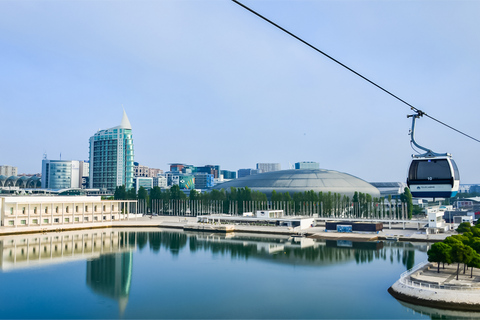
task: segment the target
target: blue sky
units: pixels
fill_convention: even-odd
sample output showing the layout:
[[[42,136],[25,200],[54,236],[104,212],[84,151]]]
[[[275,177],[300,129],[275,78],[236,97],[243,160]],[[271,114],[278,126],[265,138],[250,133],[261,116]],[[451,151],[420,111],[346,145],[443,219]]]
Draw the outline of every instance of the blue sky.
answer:
[[[151,167],[167,169],[170,162],[182,162],[195,165],[216,164],[227,170],[254,167],[257,162],[279,162],[284,170],[297,161],[318,161],[321,167],[349,173],[368,181],[404,181],[412,153],[408,133],[410,127],[409,108],[336,64],[228,0],[88,1],[48,1],[0,0],[0,117],[2,124],[0,164],[17,166],[20,173],[40,173],[43,152],[54,159],[88,159],[88,138],[97,131],[120,124],[123,104],[133,128],[136,161]],[[243,0],[247,5],[429,114],[479,139],[480,66],[480,1],[433,1]],[[438,152],[452,152],[460,170],[462,183],[480,183],[478,164],[480,145],[426,118],[421,118],[416,131],[417,142]]]

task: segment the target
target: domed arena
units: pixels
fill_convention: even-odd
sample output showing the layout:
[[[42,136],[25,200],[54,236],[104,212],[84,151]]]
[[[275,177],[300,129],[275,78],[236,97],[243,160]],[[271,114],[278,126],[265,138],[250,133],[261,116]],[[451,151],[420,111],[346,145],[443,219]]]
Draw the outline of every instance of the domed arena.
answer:
[[[359,178],[346,173],[331,170],[319,169],[297,169],[293,170],[283,170],[263,173],[248,176],[222,183],[212,187],[218,190],[222,189],[229,191],[231,187],[238,188],[247,188],[265,193],[269,199],[273,190],[279,193],[284,193],[288,192],[292,197],[295,192],[303,192],[312,190],[316,192],[328,193],[329,192],[344,195],[352,198],[355,192],[359,192],[369,194],[373,197],[380,197],[379,190],[367,182]]]

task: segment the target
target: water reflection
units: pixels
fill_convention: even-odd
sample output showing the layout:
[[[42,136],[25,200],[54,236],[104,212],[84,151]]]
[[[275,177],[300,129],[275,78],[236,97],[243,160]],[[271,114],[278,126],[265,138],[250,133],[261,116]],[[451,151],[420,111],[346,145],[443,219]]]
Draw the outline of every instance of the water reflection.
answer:
[[[324,241],[305,238],[295,238],[284,236],[276,236],[249,234],[227,234],[189,233],[173,230],[164,230],[152,232],[137,232],[133,230],[102,229],[60,233],[52,233],[4,237],[0,240],[1,257],[0,264],[2,271],[54,263],[60,263],[75,260],[89,260],[88,269],[95,265],[95,269],[117,266],[113,261],[120,260],[122,266],[128,261],[131,269],[132,252],[137,247],[140,251],[148,247],[153,253],[159,253],[161,249],[169,251],[173,255],[177,255],[188,246],[189,251],[193,253],[200,251],[229,256],[238,259],[263,259],[278,263],[325,265],[350,261],[354,261],[358,264],[369,263],[377,259],[388,260],[392,263],[402,263],[408,270],[415,265],[415,250],[427,251],[427,245],[402,242],[360,242],[328,240]],[[94,260],[105,261],[94,264]],[[131,270],[128,268],[122,267],[122,270]]]
[[[137,232],[138,249],[142,250],[148,246],[153,253],[159,253],[163,249],[174,255],[178,255],[180,251],[187,248],[192,253],[199,251],[210,252],[214,254],[228,255],[233,259],[261,259],[279,263],[310,265],[326,265],[354,261],[358,264],[368,263],[377,259],[388,260],[393,264],[394,262],[401,263],[408,269],[412,268],[415,264],[415,250],[427,252],[427,244],[414,244],[403,242],[369,242],[335,241],[329,240],[323,241],[306,238],[294,238],[286,236],[274,236],[250,234],[226,234],[165,231],[161,232]]]
[[[120,314],[123,314],[127,305],[130,292],[132,277],[133,254],[131,251],[124,253],[118,253],[102,255],[97,259],[87,262],[87,285],[95,292],[99,294],[118,301],[120,312]]]
[[[102,254],[121,252],[128,252],[135,248],[135,232],[131,231],[121,231],[109,229],[103,229],[99,230],[87,230],[57,233],[51,233],[9,236],[2,237],[0,244],[1,255],[0,266],[3,271],[47,265],[79,260],[89,260],[98,259]]]
[[[251,259],[261,260],[268,263],[312,267],[321,267],[343,263],[368,264],[376,260],[383,260],[392,264],[403,264],[407,270],[415,265],[415,250],[426,251],[428,248],[426,244],[415,244],[400,242],[370,242],[328,241],[273,235],[241,234],[232,234],[186,233],[181,231],[158,229],[154,231],[133,229],[104,229],[100,230],[85,230],[68,232],[2,237],[0,243],[0,268],[4,271],[81,260],[86,260],[86,283],[88,288],[97,295],[111,299],[118,303],[120,315],[123,315],[129,301],[132,284],[135,280],[133,266],[134,250],[148,250],[155,255],[166,252],[176,257],[183,253],[193,255],[201,252],[213,255],[219,255],[247,261]]]
[[[412,304],[398,300],[397,301],[401,304],[406,307],[410,310],[411,314],[419,314],[428,316],[432,319],[480,319],[480,313],[476,312],[463,311],[440,309],[434,308]]]

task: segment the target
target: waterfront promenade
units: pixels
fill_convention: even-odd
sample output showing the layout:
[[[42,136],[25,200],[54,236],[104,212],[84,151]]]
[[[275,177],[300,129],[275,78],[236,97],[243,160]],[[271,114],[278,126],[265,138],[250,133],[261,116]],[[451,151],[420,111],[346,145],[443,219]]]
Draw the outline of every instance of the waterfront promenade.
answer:
[[[220,231],[221,225],[217,230],[215,225],[198,225],[196,217],[168,216],[140,216],[127,220],[113,221],[109,222],[72,224],[44,226],[40,229],[37,227],[19,226],[15,228],[11,227],[0,227],[0,236],[5,235],[28,233],[51,232],[56,232],[72,230],[100,228],[123,227],[132,227],[173,228],[180,229],[203,226],[206,231]],[[378,233],[349,233],[325,232],[325,228],[323,224],[303,230],[302,234],[309,237],[319,239],[339,240],[364,241],[384,240],[394,237],[400,241],[431,242],[443,241],[451,233],[433,234],[427,235],[418,230],[416,221],[412,221],[411,225],[398,224],[398,225],[393,224],[392,229],[386,229]],[[240,225],[231,225],[229,231],[234,232],[240,232],[287,235],[299,234],[288,227],[266,226]]]
[[[399,280],[388,290],[395,298],[407,302],[431,307],[461,310],[480,311],[480,270],[475,268],[466,270],[465,275],[463,272],[463,264],[460,265],[460,271],[457,281],[457,264],[445,264],[445,268],[440,267],[440,273],[437,272],[437,263],[431,263],[425,262],[401,275]]]

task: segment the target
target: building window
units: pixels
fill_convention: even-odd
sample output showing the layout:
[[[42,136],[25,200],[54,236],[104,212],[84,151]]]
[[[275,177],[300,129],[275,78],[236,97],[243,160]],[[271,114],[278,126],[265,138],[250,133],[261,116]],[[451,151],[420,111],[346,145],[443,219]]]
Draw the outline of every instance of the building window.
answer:
[[[48,212],[48,207],[45,207],[45,210],[44,210],[47,215]]]
[[[94,208],[94,212],[97,212],[97,206],[95,204]]]
[[[22,209],[22,214],[25,214],[26,213],[26,209],[24,206]]]
[[[48,219],[43,219],[43,223],[49,223],[49,219],[47,218]]]
[[[38,219],[33,219],[33,224],[38,224]]]
[[[88,220],[88,217],[84,217],[84,221],[88,222],[89,218]]]
[[[10,210],[10,214],[13,215],[13,207],[11,207]]]
[[[79,207],[77,205],[75,210],[77,214],[79,210]]]
[[[95,221],[98,221],[98,217],[96,215],[94,218]]]
[[[106,206],[104,204],[103,206],[103,210],[105,213],[106,210]]]
[[[75,222],[79,222],[79,217],[75,217]]]
[[[85,206],[85,212],[88,212],[88,206]]]
[[[37,207],[34,207],[34,214],[38,213],[37,212]]]
[[[70,207],[66,206],[66,213],[69,213],[69,208]]]
[[[113,214],[111,217],[111,220],[115,220],[115,216]]]
[[[8,225],[13,226],[14,224],[14,220],[9,220],[8,223]]]
[[[54,221],[55,223],[59,223],[59,218],[55,218]]]
[[[69,223],[69,218],[65,218],[65,222],[68,223]]]
[[[26,224],[26,220],[21,220],[21,225],[25,225]]]
[[[58,213],[58,205],[55,210],[55,213]]]
[[[111,211],[114,212],[114,205],[111,206]]]

